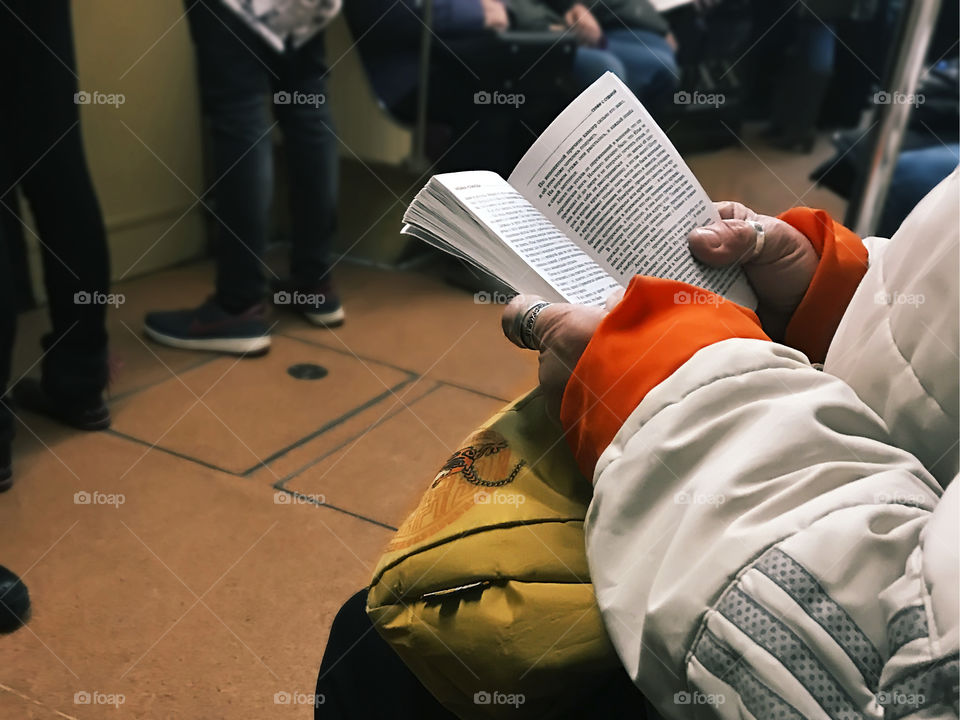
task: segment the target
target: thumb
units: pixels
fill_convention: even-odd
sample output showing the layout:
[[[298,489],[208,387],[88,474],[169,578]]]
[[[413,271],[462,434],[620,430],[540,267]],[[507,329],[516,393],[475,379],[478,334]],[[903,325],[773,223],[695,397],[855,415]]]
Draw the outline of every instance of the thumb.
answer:
[[[688,235],[688,244],[693,257],[712,267],[724,267],[733,264],[741,264],[758,259],[756,255],[758,234],[756,228],[746,220],[738,219],[727,219],[695,229]]]

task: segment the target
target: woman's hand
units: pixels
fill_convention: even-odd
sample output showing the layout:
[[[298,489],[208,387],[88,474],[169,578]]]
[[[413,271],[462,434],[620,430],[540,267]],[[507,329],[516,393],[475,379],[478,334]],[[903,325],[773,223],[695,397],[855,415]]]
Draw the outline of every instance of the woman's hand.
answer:
[[[548,416],[559,422],[561,404],[563,393],[575,367],[601,321],[612,306],[623,297],[622,289],[607,300],[607,309],[564,303],[552,303],[543,308],[536,317],[536,321],[525,340],[517,327],[530,308],[543,301],[539,297],[520,294],[506,307],[502,316],[502,326],[506,336],[519,347],[539,350],[539,381],[545,400]]]
[[[740,264],[757,295],[759,303],[757,312],[766,333],[774,340],[782,340],[787,324],[810,284],[819,260],[814,247],[804,235],[788,224],[773,217],[758,214],[738,202],[721,202],[715,204],[722,221],[693,230],[688,237],[688,244],[694,257],[708,265],[716,267]],[[764,238],[762,247],[758,248],[759,234],[751,222],[758,222],[763,229]]]
[[[598,47],[603,41],[603,32],[598,21],[588,8],[581,3],[577,3],[570,8],[564,16],[564,20],[568,28],[572,29],[580,45],[591,47]]]

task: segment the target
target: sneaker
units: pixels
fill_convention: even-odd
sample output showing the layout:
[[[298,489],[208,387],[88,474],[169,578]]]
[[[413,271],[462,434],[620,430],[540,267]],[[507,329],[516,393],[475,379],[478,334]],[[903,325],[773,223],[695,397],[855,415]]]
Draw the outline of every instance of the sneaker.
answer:
[[[43,387],[40,381],[34,378],[23,378],[11,389],[10,396],[15,404],[25,410],[46,416],[68,426],[87,431],[100,431],[109,428],[111,421],[109,409],[101,398],[90,404],[81,405],[53,397]]]
[[[317,325],[328,327],[335,327],[343,324],[345,315],[341,302],[335,290],[330,282],[324,282],[313,288],[306,289],[289,280],[274,283],[274,292],[273,299],[274,305],[291,309],[304,315],[308,320]]]
[[[202,350],[241,355],[262,355],[268,351],[271,343],[267,319],[267,309],[265,303],[259,303],[238,314],[230,314],[212,296],[201,307],[186,310],[151,312],[146,315],[144,329],[147,336],[161,344],[181,349]]]

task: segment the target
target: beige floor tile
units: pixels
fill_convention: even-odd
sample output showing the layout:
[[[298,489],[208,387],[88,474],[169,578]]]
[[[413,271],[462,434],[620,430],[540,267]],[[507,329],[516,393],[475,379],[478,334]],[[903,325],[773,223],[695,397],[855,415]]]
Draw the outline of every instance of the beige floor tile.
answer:
[[[459,443],[478,425],[502,407],[504,403],[458,388],[442,385],[418,400],[398,409],[373,428],[352,439],[285,483],[286,488],[396,527],[414,507],[447,458],[459,448]]]
[[[747,127],[740,134],[741,142],[718,151],[690,156],[686,160],[712,200],[738,200],[760,213],[776,215],[796,205],[803,205],[825,209],[842,222],[847,203],[829,190],[817,188],[809,177],[812,170],[835,154],[832,145],[825,135],[819,136],[811,154],[792,153],[769,147],[760,136],[759,128]]]
[[[0,709],[5,713],[4,717],[13,718],[20,720],[61,720],[72,717],[53,709],[34,699],[24,695],[15,688],[0,684]]]
[[[296,443],[369,402],[385,396],[412,377],[409,373],[343,352],[338,352],[289,338],[276,337],[267,356],[243,359],[223,357],[177,375],[136,395],[119,400],[112,409],[115,431],[236,474],[255,469]],[[319,380],[301,380],[291,377],[287,368],[300,363],[318,364],[330,373]]]
[[[385,273],[374,269],[343,264],[334,271],[347,314],[347,322],[340,328],[328,330],[298,324],[290,327],[289,334],[334,348],[398,365],[434,379],[457,384],[509,400],[536,385],[536,355],[516,348],[505,339],[500,328],[502,305],[476,302],[474,295],[448,285],[442,280],[412,272]]]
[[[142,449],[122,438],[101,434],[64,437],[50,445],[57,457],[31,439],[16,443],[22,461],[17,484],[0,502],[0,540],[4,563],[24,574],[35,605],[29,626],[0,640],[4,659],[0,683],[67,715],[79,718],[212,717],[304,717],[304,709],[274,704],[275,692],[311,693],[331,620],[342,601],[365,583],[390,531],[326,508],[276,502],[274,489],[218,473],[163,453],[152,452],[136,471],[120,479]],[[74,703],[75,692],[125,695],[121,710]],[[20,717],[21,697],[0,690],[0,717]],[[76,504],[76,492],[100,493],[91,504]],[[123,494],[121,505],[95,504],[100,500]]]

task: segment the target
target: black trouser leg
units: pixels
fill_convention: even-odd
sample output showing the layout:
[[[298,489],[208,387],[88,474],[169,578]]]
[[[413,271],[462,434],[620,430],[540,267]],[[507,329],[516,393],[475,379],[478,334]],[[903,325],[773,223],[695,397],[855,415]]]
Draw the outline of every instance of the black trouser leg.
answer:
[[[10,378],[11,362],[16,323],[16,306],[12,271],[7,250],[7,239],[2,227],[0,227],[0,471],[9,461],[9,447],[14,431],[14,418],[4,396]]]
[[[450,720],[456,718],[436,701],[373,627],[365,612],[367,589],[353,596],[343,605],[334,620],[320,669],[316,688],[317,698],[323,701],[316,706],[314,720],[333,720],[362,718],[400,720]]]
[[[18,183],[30,205],[38,230],[52,330],[43,340],[45,354],[41,363],[44,387],[55,397],[80,404],[97,401],[107,381],[107,335],[105,325],[106,306],[101,302],[77,302],[77,298],[104,297],[109,289],[109,258],[101,213],[85,160],[75,95],[78,91],[69,0],[36,3],[29,0],[12,0],[0,8],[0,56],[2,96],[17,99],[3,104],[5,155],[0,199],[6,204]]]

